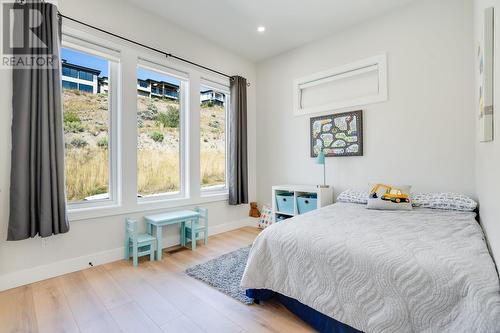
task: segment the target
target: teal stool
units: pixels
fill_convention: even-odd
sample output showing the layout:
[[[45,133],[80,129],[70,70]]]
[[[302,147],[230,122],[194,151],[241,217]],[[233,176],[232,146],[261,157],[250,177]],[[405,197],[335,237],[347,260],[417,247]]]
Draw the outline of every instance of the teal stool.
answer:
[[[151,261],[154,261],[154,248],[155,239],[152,235],[148,234],[137,234],[137,221],[132,219],[126,218],[125,239],[125,260],[129,260],[131,255],[133,258],[133,265],[138,267],[138,257],[146,255],[149,255]]]
[[[194,223],[194,230],[191,230],[191,223],[185,223],[183,233],[181,229],[182,246],[186,245],[188,239],[195,243],[198,240],[203,239],[206,246],[208,243],[208,209],[199,207],[195,207],[195,211],[201,215],[198,219],[197,223]]]

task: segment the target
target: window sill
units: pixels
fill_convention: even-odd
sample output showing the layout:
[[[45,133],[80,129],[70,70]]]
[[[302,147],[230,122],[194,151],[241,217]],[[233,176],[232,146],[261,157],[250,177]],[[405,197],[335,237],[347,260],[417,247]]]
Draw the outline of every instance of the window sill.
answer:
[[[223,187],[218,187],[220,188],[203,189],[201,190],[200,195],[202,198],[209,198],[219,196],[225,196],[227,200],[228,199],[229,193],[227,188]]]
[[[206,195],[202,195],[200,198],[194,199],[180,198],[163,200],[139,202],[133,206],[129,207],[114,205],[98,207],[88,207],[84,209],[72,210],[68,211],[68,215],[70,222],[122,215],[138,213],[145,213],[160,210],[169,210],[203,204],[205,203],[227,201],[228,199],[228,194],[227,193],[211,193]]]

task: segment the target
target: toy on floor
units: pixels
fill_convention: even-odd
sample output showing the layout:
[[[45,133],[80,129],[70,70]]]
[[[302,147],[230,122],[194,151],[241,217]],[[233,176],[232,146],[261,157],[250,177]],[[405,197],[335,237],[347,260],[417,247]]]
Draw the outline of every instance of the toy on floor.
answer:
[[[249,215],[250,217],[259,218],[261,214],[257,206],[257,202],[250,202],[250,210]]]

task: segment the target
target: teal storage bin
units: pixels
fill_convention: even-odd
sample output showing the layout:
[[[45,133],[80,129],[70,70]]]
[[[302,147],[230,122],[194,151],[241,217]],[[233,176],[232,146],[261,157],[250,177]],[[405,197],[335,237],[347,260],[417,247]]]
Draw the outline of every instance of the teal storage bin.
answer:
[[[292,215],[294,214],[294,203],[293,201],[294,197],[293,193],[279,193],[281,194],[276,194],[276,199],[278,211],[279,212]]]
[[[316,196],[312,195],[302,195],[297,198],[297,204],[298,212],[299,214],[303,214],[313,210],[317,209],[317,200]]]

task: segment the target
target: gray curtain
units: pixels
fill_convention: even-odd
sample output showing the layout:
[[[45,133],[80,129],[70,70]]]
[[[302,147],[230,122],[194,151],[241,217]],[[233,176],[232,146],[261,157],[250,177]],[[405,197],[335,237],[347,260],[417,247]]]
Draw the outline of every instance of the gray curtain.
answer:
[[[228,175],[229,179],[229,205],[235,205],[248,203],[248,177],[247,154],[247,82],[245,78],[238,76],[233,76],[230,80],[230,89],[231,95],[229,123],[229,171]]]
[[[35,57],[45,57],[49,54],[54,56],[54,68],[13,68],[13,107],[10,198],[10,214],[8,232],[8,240],[20,240],[39,235],[43,237],[67,232],[69,228],[66,212],[64,175],[64,143],[60,67],[60,46],[61,28],[55,5],[42,2],[27,3],[21,6],[40,11],[42,22],[35,32],[48,48],[37,48],[14,50],[15,55],[28,53]],[[15,30],[22,31],[25,27],[19,26],[19,22],[14,21]],[[29,16],[25,15],[24,24],[26,26]]]

